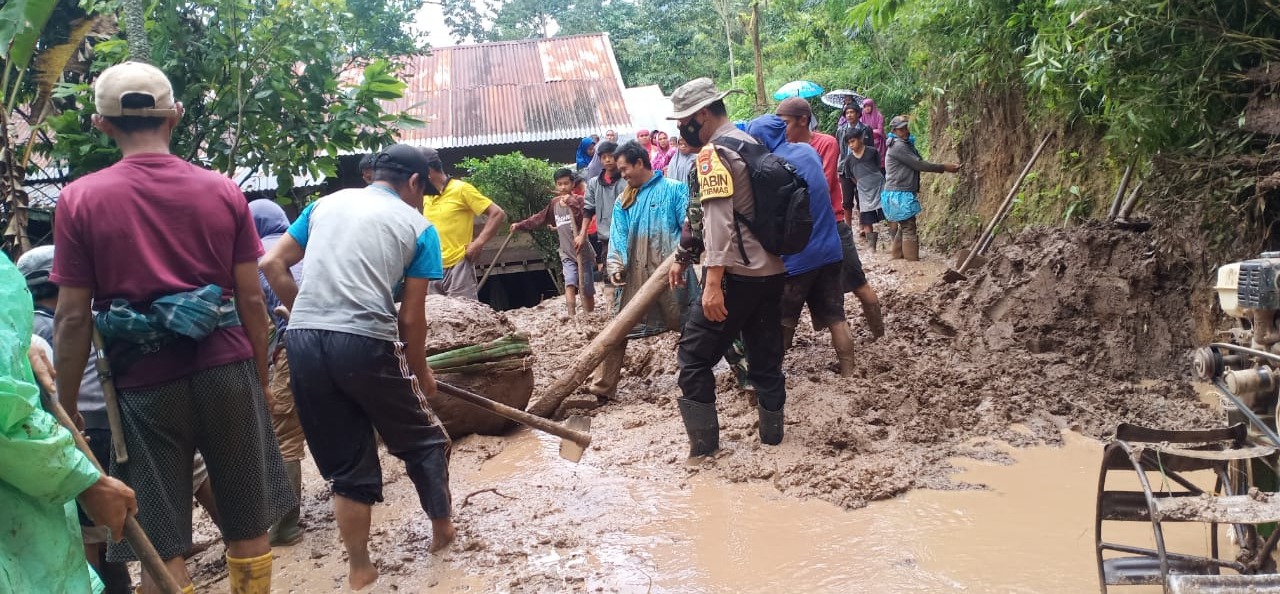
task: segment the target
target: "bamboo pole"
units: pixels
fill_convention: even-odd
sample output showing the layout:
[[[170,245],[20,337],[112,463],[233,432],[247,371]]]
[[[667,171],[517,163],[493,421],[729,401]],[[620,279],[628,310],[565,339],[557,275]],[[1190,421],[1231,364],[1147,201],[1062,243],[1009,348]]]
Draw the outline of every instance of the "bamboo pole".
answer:
[[[579,355],[563,375],[546,390],[539,399],[530,406],[529,412],[540,417],[549,417],[557,411],[560,405],[576,388],[580,386],[610,351],[624,344],[627,335],[646,313],[651,305],[668,289],[668,275],[675,258],[674,252],[664,260],[636,293],[610,322]]]
[[[976,257],[980,255],[989,244],[989,236],[993,237],[995,228],[1001,223],[1010,210],[1019,189],[1051,137],[1051,134],[1046,134],[1011,187],[1003,202],[963,262],[955,272],[963,274],[969,267]]]

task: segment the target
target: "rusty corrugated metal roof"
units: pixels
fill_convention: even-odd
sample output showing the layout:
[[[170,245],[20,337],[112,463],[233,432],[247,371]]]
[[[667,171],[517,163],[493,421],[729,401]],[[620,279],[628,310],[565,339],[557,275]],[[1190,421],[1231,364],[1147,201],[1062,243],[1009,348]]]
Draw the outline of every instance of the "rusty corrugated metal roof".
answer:
[[[427,123],[426,128],[401,130],[399,141],[436,148],[446,148],[579,138],[611,128],[630,128],[631,118],[624,101],[622,80],[607,33],[540,39],[449,47],[432,50],[429,55],[410,57],[402,74],[407,84],[404,97],[388,105],[389,110],[404,110]]]

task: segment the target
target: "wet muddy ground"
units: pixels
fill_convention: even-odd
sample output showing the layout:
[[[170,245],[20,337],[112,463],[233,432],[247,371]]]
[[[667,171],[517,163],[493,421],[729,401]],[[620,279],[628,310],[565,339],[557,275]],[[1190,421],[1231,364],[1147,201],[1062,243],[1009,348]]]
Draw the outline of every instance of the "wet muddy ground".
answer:
[[[828,339],[803,323],[784,367],[788,375],[787,437],[779,447],[763,447],[755,436],[755,410],[723,371],[719,398],[724,454],[694,470],[684,466],[687,442],[675,408],[675,334],[630,342],[618,398],[600,406],[584,395],[574,399],[593,420],[594,446],[577,466],[556,457],[557,441],[522,430],[500,437],[466,436],[455,443],[451,473],[460,540],[444,555],[427,555],[431,528],[397,459],[384,457],[387,503],[375,508],[372,548],[384,573],[378,592],[1078,592],[1096,589],[1092,519],[1100,439],[1122,420],[1171,428],[1215,423],[1213,410],[1199,401],[1186,379],[1190,305],[1172,287],[1178,280],[1145,252],[1141,240],[1086,230],[1078,236],[1050,230],[1013,241],[971,282],[953,286],[937,283],[946,265],[937,258],[910,264],[864,254],[869,276],[884,305],[888,336],[871,344],[854,299],[846,303],[855,332],[864,343],[856,377],[839,378]],[[279,548],[274,592],[341,592],[345,565],[324,486],[308,461],[303,513],[309,535],[299,546]],[[604,316],[568,321],[560,299],[506,314],[508,321],[533,338],[536,390],[547,386],[604,323]],[[195,558],[197,582],[221,590],[220,545]]]

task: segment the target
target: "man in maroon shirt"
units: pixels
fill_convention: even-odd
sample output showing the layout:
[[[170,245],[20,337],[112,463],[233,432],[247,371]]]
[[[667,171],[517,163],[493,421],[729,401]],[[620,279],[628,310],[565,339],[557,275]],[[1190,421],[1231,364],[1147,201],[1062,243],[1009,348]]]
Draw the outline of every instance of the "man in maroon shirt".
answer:
[[[853,292],[862,305],[873,339],[882,336],[884,332],[880,305],[874,289],[869,285],[854,243],[850,226],[844,221],[843,196],[838,175],[838,166],[840,151],[835,138],[827,134],[810,130],[810,122],[813,116],[810,104],[802,98],[792,97],[781,102],[775,112],[786,124],[787,142],[811,144],[818,153],[822,161],[824,174],[830,191],[832,205],[842,246],[844,261],[843,268],[845,293]]]
[[[192,458],[197,449],[204,455],[219,511],[232,593],[268,592],[272,558],[266,530],[295,504],[271,425],[265,401],[268,317],[257,273],[257,258],[263,253],[244,195],[230,179],[183,161],[169,152],[170,137],[183,112],[164,73],[149,65],[129,62],[107,69],[96,80],[94,126],[116,141],[124,157],[119,163],[71,183],[60,194],[55,229],[56,252],[51,280],[61,287],[55,321],[57,388],[65,409],[74,411],[94,325],[107,329],[101,314],[111,308],[113,316],[132,310],[160,327],[141,334],[106,332],[129,461],[112,460],[111,472],[136,490],[141,511],[138,519],[178,583],[190,589],[183,555],[191,546]],[[222,294],[214,328],[198,339],[151,307],[158,298],[185,295],[210,286]],[[123,562],[136,557],[126,543],[110,546],[108,559]],[[160,591],[152,576],[143,573],[143,594]]]

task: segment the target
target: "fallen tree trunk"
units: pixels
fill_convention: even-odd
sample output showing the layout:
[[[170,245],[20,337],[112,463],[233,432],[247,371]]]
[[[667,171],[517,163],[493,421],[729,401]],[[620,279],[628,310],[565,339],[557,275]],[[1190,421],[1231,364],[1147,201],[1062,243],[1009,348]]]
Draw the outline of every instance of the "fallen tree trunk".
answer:
[[[668,275],[675,258],[674,253],[665,259],[644,283],[636,294],[578,356],[565,374],[548,388],[544,394],[530,406],[529,413],[549,419],[555,413],[562,402],[578,387],[582,384],[610,351],[623,344],[629,332],[644,316],[650,307],[668,288]]]

